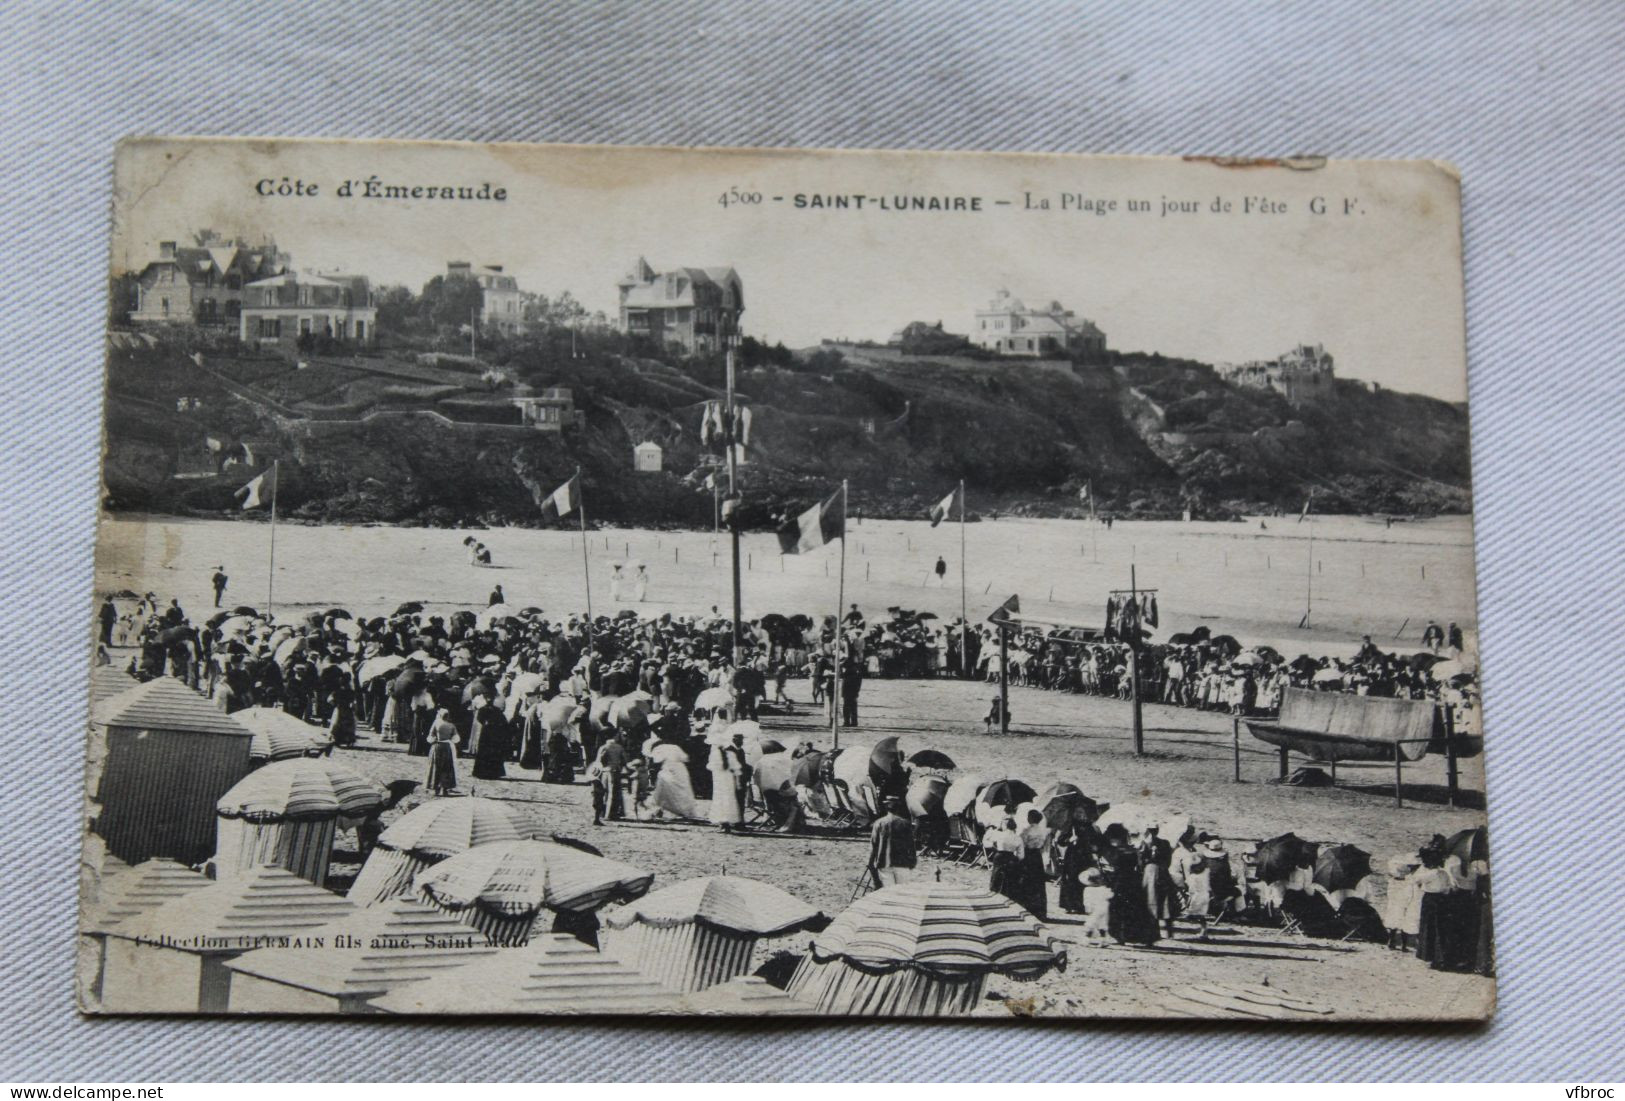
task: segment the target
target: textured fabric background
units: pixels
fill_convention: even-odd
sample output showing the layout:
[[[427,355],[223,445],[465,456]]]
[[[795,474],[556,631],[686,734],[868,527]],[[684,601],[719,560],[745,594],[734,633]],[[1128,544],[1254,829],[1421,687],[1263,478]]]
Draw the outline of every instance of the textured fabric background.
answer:
[[[627,1077],[1458,1078],[1624,1078],[1618,781],[1621,564],[1622,321],[1620,184],[1625,174],[1625,21],[1619,4],[1199,3],[1133,5],[892,3],[475,4],[299,3],[48,5],[13,2],[0,8],[0,247],[6,251],[0,409],[5,776],[0,792],[0,875],[4,880],[0,1079]],[[1464,173],[1479,567],[1501,971],[1501,1013],[1488,1029],[1367,1028],[1321,1031],[1151,1025],[500,1024],[473,1026],[325,1021],[81,1021],[70,1003],[78,804],[102,360],[109,176],[114,140],[138,132],[736,145],[1445,157]]]

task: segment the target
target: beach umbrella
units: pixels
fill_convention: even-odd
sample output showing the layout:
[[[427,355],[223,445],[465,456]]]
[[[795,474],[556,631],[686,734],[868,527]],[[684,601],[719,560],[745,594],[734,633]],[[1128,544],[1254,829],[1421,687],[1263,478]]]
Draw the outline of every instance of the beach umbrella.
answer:
[[[650,894],[610,916],[606,922],[612,929],[629,931],[635,941],[630,962],[669,989],[684,993],[701,990],[746,974],[759,938],[783,936],[824,925],[824,914],[774,885],[751,879],[723,875],[687,880]]]
[[[510,695],[517,697],[531,694],[542,690],[547,685],[547,679],[544,675],[537,673],[519,673],[513,680],[510,687]]]
[[[421,602],[415,601],[408,601],[399,605],[392,614],[397,617],[417,614],[423,611],[424,606]]]
[[[1256,865],[1259,880],[1266,883],[1287,880],[1297,868],[1314,865],[1316,854],[1313,846],[1290,832],[1260,843],[1255,854]]]
[[[1450,659],[1438,663],[1432,666],[1429,672],[1434,681],[1443,682],[1461,676],[1471,676],[1474,670],[1460,660]]]
[[[218,627],[228,619],[232,618],[232,613],[229,611],[219,611],[210,616],[205,622],[205,625],[210,628],[214,628]]]
[[[607,712],[608,721],[617,729],[623,731],[635,731],[646,725],[648,719],[654,712],[654,700],[650,694],[642,691],[636,691],[614,699]]]
[[[954,770],[957,766],[953,760],[946,754],[940,751],[931,749],[925,749],[916,752],[907,758],[908,763],[916,768],[946,771]]]
[[[1037,794],[1031,786],[1019,780],[1005,778],[991,781],[977,796],[976,813],[978,821],[985,825],[994,825],[999,823],[1006,813],[1023,803],[1032,801]]]
[[[390,796],[382,785],[327,758],[301,757],[267,763],[234,786],[217,802],[217,844],[214,860],[217,879],[244,876],[263,866],[280,867],[319,886],[325,883],[335,837],[341,818],[357,818],[382,811]]]
[[[654,874],[553,841],[514,840],[482,844],[451,857],[422,873],[415,882],[418,894],[442,908],[454,912],[477,912],[505,922],[523,917],[527,936],[530,921],[542,908],[580,913],[594,911],[609,903],[634,901],[649,890]],[[475,927],[485,928],[477,919]]]
[[[944,799],[950,787],[949,781],[945,777],[927,772],[917,772],[910,776],[909,785],[905,794],[905,806],[910,816],[919,817],[929,815],[941,810]]]
[[[489,701],[495,699],[497,694],[494,680],[485,674],[470,679],[464,687],[461,698],[464,703],[471,703],[476,696],[483,696]]]
[[[944,797],[943,809],[946,814],[963,814],[974,806],[977,798],[987,783],[986,777],[978,773],[968,773],[955,778]]]
[[[758,743],[762,754],[765,755],[785,752],[787,747],[776,739],[768,738],[764,738]]]
[[[1261,655],[1253,651],[1244,651],[1231,660],[1231,666],[1238,668],[1249,668],[1266,664],[1266,659]]]
[[[519,617],[518,609],[507,603],[489,605],[475,616],[475,623],[479,630],[488,630],[497,623],[503,620]]]
[[[1334,667],[1329,667],[1315,672],[1312,678],[1313,683],[1321,684],[1326,683],[1338,683],[1342,681],[1344,676],[1342,671]]]
[[[553,833],[548,839],[556,843],[594,856],[601,857],[605,855],[599,848],[585,841],[569,836]]]
[[[650,749],[647,755],[650,760],[662,765],[681,764],[686,764],[690,761],[688,755],[679,744],[668,742],[661,742]]]
[[[353,619],[340,619],[334,625],[334,630],[340,634],[352,640],[358,639],[366,630],[360,622]]]
[[[254,822],[365,816],[383,808],[389,795],[381,784],[332,759],[303,757],[273,762],[249,774],[221,798],[216,807],[220,817]]]
[[[256,706],[233,712],[232,718],[250,730],[254,735],[250,751],[250,760],[273,761],[317,755],[332,748],[332,742],[326,731],[303,722],[279,708]]]
[[[1043,813],[1047,824],[1051,829],[1062,830],[1075,823],[1087,825],[1095,821],[1104,808],[1086,796],[1077,785],[1064,781],[1050,784],[1036,795],[1034,803]]]
[[[247,616],[253,618],[259,618],[259,614],[256,609],[250,606],[243,605],[232,608],[232,615],[237,616]]]
[[[388,675],[407,663],[408,658],[392,654],[372,657],[363,661],[358,672],[358,678],[361,683],[365,684],[378,677]]]
[[[1210,644],[1217,652],[1232,654],[1239,652],[1241,648],[1239,641],[1228,635],[1217,635],[1208,640]]]
[[[920,881],[886,887],[864,896],[813,938],[809,954],[792,978],[787,993],[816,1007],[820,1014],[913,1016],[966,1013],[980,1004],[988,975],[996,974],[1018,979],[1033,979],[1065,965],[1065,955],[1027,910],[984,888],[948,882]]]
[[[1316,858],[1314,868],[1314,882],[1328,891],[1353,890],[1371,871],[1371,855],[1353,845],[1342,844],[1329,846],[1321,850]]]
[[[381,834],[347,895],[363,907],[396,898],[413,896],[416,875],[448,858],[482,844],[521,839],[530,836],[531,826],[525,815],[505,802],[479,797],[431,799],[404,815]]]
[[[326,618],[323,612],[317,611],[311,611],[304,614],[301,621],[309,627],[316,628],[320,628],[323,624]]]
[[[527,606],[518,613],[521,618],[528,618],[539,617],[544,614],[544,610],[535,606]]]
[[[307,641],[303,636],[284,639],[277,647],[273,655],[273,660],[280,665],[290,661],[297,655],[304,652],[307,647]]]
[[[353,617],[349,611],[340,607],[333,607],[326,610],[325,616],[337,619],[352,619]]]
[[[1305,655],[1301,655],[1289,662],[1289,667],[1295,671],[1301,673],[1311,673],[1319,668],[1319,664],[1316,660]]]
[[[1427,671],[1444,660],[1440,655],[1425,651],[1408,655],[1404,660],[1411,668],[1417,671]]]
[[[1445,845],[1446,853],[1459,857],[1465,866],[1475,861],[1487,861],[1489,856],[1487,827],[1479,826],[1460,831],[1450,836]]]
[[[702,710],[713,711],[720,708],[731,708],[733,704],[733,697],[731,691],[727,688],[719,686],[713,686],[703,690],[697,695],[693,706],[695,710]]]

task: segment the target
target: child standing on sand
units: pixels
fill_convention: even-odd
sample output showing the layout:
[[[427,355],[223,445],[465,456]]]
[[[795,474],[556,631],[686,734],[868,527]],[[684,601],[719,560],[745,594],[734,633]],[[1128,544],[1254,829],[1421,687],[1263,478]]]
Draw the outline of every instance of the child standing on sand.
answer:
[[[1109,942],[1108,919],[1109,904],[1115,893],[1106,885],[1099,869],[1090,868],[1081,875],[1080,880],[1083,886],[1082,899],[1086,917],[1083,931],[1084,941],[1094,947],[1103,947]]]

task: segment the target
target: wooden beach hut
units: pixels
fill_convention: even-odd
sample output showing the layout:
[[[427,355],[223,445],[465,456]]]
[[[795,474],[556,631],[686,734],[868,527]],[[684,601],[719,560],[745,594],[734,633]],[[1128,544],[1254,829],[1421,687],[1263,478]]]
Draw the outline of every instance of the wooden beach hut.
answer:
[[[982,888],[927,880],[891,886],[872,892],[838,916],[825,931],[814,936],[810,951],[791,980],[786,992],[823,1015],[931,1016],[967,1014],[979,1004],[991,973],[1028,980],[1065,965],[1065,957],[1033,916],[1007,899]]]
[[[652,893],[606,919],[612,930],[625,930],[629,944],[620,954],[637,968],[675,992],[701,991],[747,973],[759,938],[789,935],[824,923],[824,914],[774,885],[742,877],[714,876],[685,881]]]
[[[552,1015],[674,1013],[681,1008],[681,999],[626,963],[599,952],[568,935],[550,934],[534,938],[523,948],[509,949],[390,991],[372,1002],[381,1011],[398,1014],[488,1014],[494,1012]]]
[[[105,881],[100,898],[95,903],[85,903],[81,925],[81,935],[86,953],[81,974],[81,987],[85,1004],[98,1004],[101,998],[107,953],[107,938],[112,929],[150,910],[210,885],[212,881],[202,874],[170,860],[151,860],[131,868],[124,868]]]
[[[248,773],[252,734],[179,680],[163,676],[107,698],[93,710],[92,721],[105,737],[105,757],[97,790],[96,832],[106,840],[110,853],[131,865],[159,856],[194,866],[210,857],[215,848],[215,805],[221,797]]]
[[[394,899],[388,903],[356,912],[311,934],[328,946],[318,950],[294,950],[272,947],[252,951],[226,963],[232,974],[228,1009],[232,1012],[277,1013],[378,1013],[368,1002],[401,986],[424,981],[497,951],[476,931],[426,905],[406,899]]]
[[[482,844],[520,839],[529,835],[530,824],[525,814],[509,803],[479,797],[435,798],[411,810],[382,832],[346,896],[359,905],[369,906],[395,898],[415,896],[414,879],[423,871],[448,858]]]
[[[389,796],[384,786],[331,759],[303,757],[273,762],[253,771],[218,801],[219,830],[215,864],[217,877],[225,879],[263,865],[282,867],[320,886],[325,884],[336,832],[342,821],[356,821],[381,811]]]
[[[103,1009],[112,1012],[224,1013],[228,1009],[232,973],[224,963],[251,950],[274,945],[289,950],[319,950],[313,932],[354,912],[352,903],[280,868],[260,867],[240,877],[216,882],[133,917],[109,929],[102,992]]]

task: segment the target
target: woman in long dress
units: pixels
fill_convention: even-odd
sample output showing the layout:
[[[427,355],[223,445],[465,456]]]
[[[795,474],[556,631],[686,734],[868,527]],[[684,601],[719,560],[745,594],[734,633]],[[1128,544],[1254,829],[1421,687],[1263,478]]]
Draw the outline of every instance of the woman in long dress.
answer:
[[[712,775],[712,795],[710,809],[710,820],[725,831],[730,831],[742,823],[743,817],[732,772],[730,768],[730,754],[726,753],[724,745],[712,744],[709,753],[708,768]]]
[[[500,708],[489,702],[479,708],[474,717],[479,741],[475,750],[474,776],[478,779],[506,779],[505,762],[513,755],[507,719]]]
[[[1042,855],[1049,840],[1049,832],[1043,812],[1031,806],[1024,815],[1026,820],[1021,830],[1022,845],[1021,896],[1018,900],[1028,911],[1041,920],[1047,920],[1047,878]]]
[[[989,890],[1023,906],[1023,843],[1014,818],[1006,816],[1000,825],[985,831],[982,843],[988,854],[990,869]]]
[[[647,750],[647,756],[659,768],[648,804],[657,817],[669,814],[681,818],[696,818],[695,799],[688,772],[688,755],[678,745],[658,740]]]
[[[447,709],[442,708],[438,712],[429,732],[429,765],[427,785],[436,795],[446,795],[456,790],[455,746],[458,734]]]

